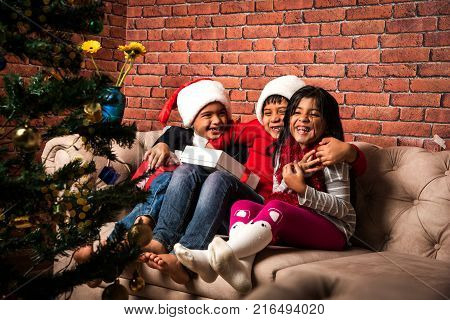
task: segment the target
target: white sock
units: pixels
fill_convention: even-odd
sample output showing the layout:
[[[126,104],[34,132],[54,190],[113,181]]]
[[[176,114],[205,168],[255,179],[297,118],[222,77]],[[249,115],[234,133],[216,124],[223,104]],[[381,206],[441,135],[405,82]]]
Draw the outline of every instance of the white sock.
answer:
[[[211,267],[209,263],[208,254],[208,250],[191,250],[178,243],[174,247],[175,254],[180,262],[185,266],[199,275],[205,282],[210,283],[214,282],[218,275]]]
[[[227,282],[238,292],[245,293],[252,289],[251,275],[251,271],[253,263],[254,255],[240,260],[236,256],[231,248],[222,238],[215,237],[208,247],[209,253],[209,261],[212,268]]]
[[[227,243],[231,248],[238,259],[240,259],[249,256],[254,255],[264,249],[272,240],[272,236],[271,227],[269,223],[261,220],[253,223],[243,224],[233,229],[230,233],[230,237]]]

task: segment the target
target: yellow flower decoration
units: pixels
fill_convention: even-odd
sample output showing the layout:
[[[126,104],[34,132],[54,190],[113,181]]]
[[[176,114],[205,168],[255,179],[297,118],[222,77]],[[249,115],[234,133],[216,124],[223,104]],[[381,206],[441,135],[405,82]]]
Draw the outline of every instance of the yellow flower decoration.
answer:
[[[87,40],[89,41],[85,41],[81,46],[81,49],[86,52],[93,54],[96,53],[100,48],[101,50],[101,45],[98,41],[92,40]]]
[[[119,51],[123,51],[125,55],[125,58],[131,58],[133,59],[137,57],[146,53],[146,49],[141,43],[137,42],[132,42],[127,45],[123,46],[124,45],[120,45],[118,48]]]

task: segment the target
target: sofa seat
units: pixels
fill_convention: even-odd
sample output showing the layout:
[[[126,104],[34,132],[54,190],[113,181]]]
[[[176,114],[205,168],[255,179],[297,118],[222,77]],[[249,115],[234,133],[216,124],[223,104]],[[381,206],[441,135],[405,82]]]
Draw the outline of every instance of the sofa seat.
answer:
[[[354,248],[340,252],[336,251],[302,250],[288,247],[270,246],[256,256],[252,277],[253,284],[256,286],[273,282],[276,278],[279,271],[292,266],[329,259],[358,255],[371,252],[367,250],[359,248]],[[175,283],[166,275],[145,265],[142,265],[140,271],[148,286],[156,286],[186,293],[196,296],[205,297],[215,299],[239,299],[243,297],[219,276],[214,283],[207,283],[199,278],[195,278],[186,285],[180,285]],[[127,278],[131,277],[131,273],[123,273],[122,277]],[[161,297],[158,299],[163,299],[166,297]]]
[[[434,260],[430,264],[430,259],[412,255],[393,252],[377,252],[366,254],[314,262],[290,267],[279,271],[275,283],[259,287],[246,298],[253,299],[450,299],[450,263],[444,261]]]

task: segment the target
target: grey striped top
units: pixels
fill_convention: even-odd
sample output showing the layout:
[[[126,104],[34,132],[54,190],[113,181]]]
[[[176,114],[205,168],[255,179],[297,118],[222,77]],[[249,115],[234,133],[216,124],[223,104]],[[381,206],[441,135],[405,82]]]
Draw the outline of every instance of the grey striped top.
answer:
[[[331,222],[346,235],[348,241],[354,232],[356,224],[356,213],[350,201],[350,179],[349,175],[350,167],[347,163],[343,162],[329,166],[324,168],[324,178],[327,192],[321,192],[307,185],[306,191],[303,196],[298,195],[299,204],[311,208],[318,214],[323,216]],[[273,192],[282,192],[288,188],[284,181],[278,183],[274,174],[273,181]],[[279,165],[276,161],[275,173]]]

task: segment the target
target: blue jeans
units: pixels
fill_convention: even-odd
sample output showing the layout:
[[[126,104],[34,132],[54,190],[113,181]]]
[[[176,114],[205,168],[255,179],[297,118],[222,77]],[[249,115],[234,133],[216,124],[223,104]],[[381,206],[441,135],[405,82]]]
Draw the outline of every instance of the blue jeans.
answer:
[[[114,236],[115,236],[120,224],[128,231],[133,225],[136,219],[140,216],[150,216],[155,223],[159,220],[158,219],[160,211],[165,195],[167,189],[172,176],[172,172],[163,172],[154,179],[150,185],[149,194],[146,200],[146,202],[137,204],[132,211],[114,225],[116,226],[108,238],[109,239]]]
[[[262,204],[264,199],[249,187],[227,172],[218,171],[212,172],[200,166],[187,164],[183,164],[174,171],[166,193],[157,223],[153,231],[153,239],[158,241],[165,246],[168,251],[172,250],[174,245],[178,242],[190,249],[205,249],[217,233],[228,234],[230,208],[236,200],[250,200]]]

